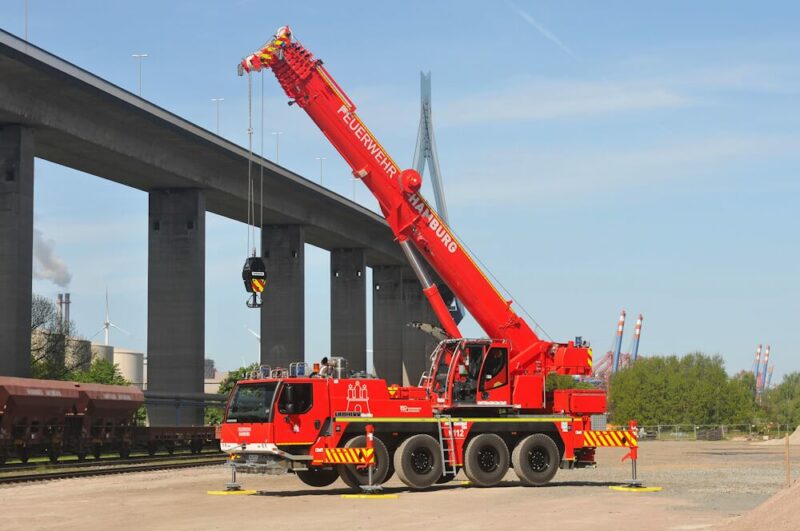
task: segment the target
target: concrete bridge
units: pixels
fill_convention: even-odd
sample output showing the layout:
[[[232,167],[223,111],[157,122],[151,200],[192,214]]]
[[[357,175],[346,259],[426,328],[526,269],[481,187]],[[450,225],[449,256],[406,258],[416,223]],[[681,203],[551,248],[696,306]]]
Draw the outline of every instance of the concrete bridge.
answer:
[[[349,358],[352,369],[366,369],[366,267],[373,268],[373,343],[375,368],[379,375],[393,382],[416,382],[436,341],[405,324],[413,320],[436,322],[385,221],[375,213],[265,159],[249,155],[246,150],[135,95],[18,38],[0,30],[0,295],[0,374],[26,376],[30,370],[30,316],[31,312],[34,156],[138,189],[149,194],[149,219],[142,221],[149,234],[147,348],[149,389],[156,392],[197,393],[203,392],[205,290],[205,211],[246,223],[248,162],[264,167],[264,217],[263,246],[268,278],[261,315],[261,362],[283,367],[304,357],[304,243],[330,250],[331,292],[331,353]],[[188,423],[203,421],[199,418],[185,418]]]

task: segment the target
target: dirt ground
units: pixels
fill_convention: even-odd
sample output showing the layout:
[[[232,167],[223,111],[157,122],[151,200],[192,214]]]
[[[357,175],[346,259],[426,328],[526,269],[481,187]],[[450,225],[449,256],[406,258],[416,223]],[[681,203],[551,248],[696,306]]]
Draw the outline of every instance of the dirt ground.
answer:
[[[600,449],[598,457],[599,469],[560,471],[549,487],[522,488],[511,471],[506,482],[496,488],[482,489],[462,485],[463,476],[452,482],[423,492],[410,492],[394,477],[384,490],[398,498],[344,499],[339,495],[349,492],[340,481],[325,489],[310,489],[294,477],[239,476],[245,488],[260,491],[254,496],[211,496],[206,491],[221,489],[228,478],[227,468],[214,467],[53,481],[0,488],[0,508],[4,529],[155,529],[188,530],[244,528],[248,526],[276,529],[414,529],[435,524],[462,529],[519,529],[598,530],[607,529],[684,530],[724,528],[780,490],[784,483],[783,448],[740,442],[644,442],[640,449],[639,474],[647,485],[664,487],[661,493],[614,492],[607,487],[623,482],[630,474],[629,463],[621,463],[622,449]],[[794,459],[793,477],[800,475],[800,459]],[[794,454],[800,454],[800,447],[793,446]]]

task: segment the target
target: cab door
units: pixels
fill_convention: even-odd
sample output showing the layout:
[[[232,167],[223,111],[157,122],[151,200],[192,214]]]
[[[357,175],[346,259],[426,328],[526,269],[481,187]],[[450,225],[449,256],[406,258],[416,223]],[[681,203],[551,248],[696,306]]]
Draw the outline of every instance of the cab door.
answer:
[[[279,446],[310,446],[316,441],[329,416],[329,406],[327,384],[327,379],[319,379],[296,382],[285,379],[280,387],[273,418],[274,432],[274,442]]]
[[[478,388],[477,405],[508,405],[510,402],[510,393],[508,359],[508,349],[505,347],[498,347],[492,346],[488,350],[485,356],[481,367]]]

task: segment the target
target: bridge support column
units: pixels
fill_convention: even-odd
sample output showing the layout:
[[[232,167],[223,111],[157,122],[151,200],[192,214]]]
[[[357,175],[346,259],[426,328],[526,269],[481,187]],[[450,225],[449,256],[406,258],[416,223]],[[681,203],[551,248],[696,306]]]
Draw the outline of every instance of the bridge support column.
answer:
[[[148,317],[148,390],[158,392],[187,393],[200,393],[204,392],[205,312],[205,193],[195,189],[165,189],[149,191]],[[174,425],[178,419],[181,425],[203,425],[203,407],[193,406],[182,408],[178,417],[173,406],[154,406],[147,409],[151,425]]]
[[[331,284],[331,355],[346,357],[349,361],[350,369],[356,371],[367,371],[366,343],[366,292],[365,255],[363,249],[334,249],[330,252]]]
[[[404,276],[402,289],[403,293],[403,302],[404,320],[402,324],[403,344],[402,364],[404,385],[417,385],[423,372],[428,368],[430,355],[438,343],[434,337],[416,328],[409,327],[408,323],[415,321],[441,326],[422,290],[420,283],[416,276],[409,270]]]
[[[304,227],[297,225],[269,225],[263,227],[262,236],[263,256],[266,268],[266,283],[261,310],[261,363],[276,367],[288,368],[291,361],[304,361],[304,254],[305,232]]]
[[[373,270],[373,358],[376,371],[378,376],[387,380],[388,384],[417,385],[421,375],[427,368],[429,356],[438,342],[435,338],[407,325],[414,320],[438,325],[438,321],[422,291],[418,279],[409,268],[396,266],[375,266]]]
[[[403,299],[402,295],[403,273],[403,267],[397,266],[374,266],[373,271],[373,362],[377,376],[386,380],[388,384],[401,384],[403,372],[402,368],[403,348],[403,328],[405,324],[403,320]]]
[[[31,342],[32,262],[34,171],[34,154],[33,135],[30,129],[19,126],[0,126],[0,133],[0,375],[24,377],[30,376]]]

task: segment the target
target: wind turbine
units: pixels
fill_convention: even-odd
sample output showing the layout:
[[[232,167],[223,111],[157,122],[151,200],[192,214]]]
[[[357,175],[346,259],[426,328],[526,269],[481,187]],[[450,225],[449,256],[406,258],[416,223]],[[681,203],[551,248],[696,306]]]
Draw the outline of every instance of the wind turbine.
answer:
[[[91,339],[95,337],[102,332],[104,332],[104,343],[107,347],[109,344],[109,336],[110,328],[112,327],[126,334],[127,335],[131,335],[131,333],[118,326],[110,321],[109,312],[109,308],[108,289],[106,289],[105,302],[105,318],[103,328],[93,335]]]
[[[249,331],[259,342],[260,344],[260,334],[251,329],[246,327],[247,331]]]

